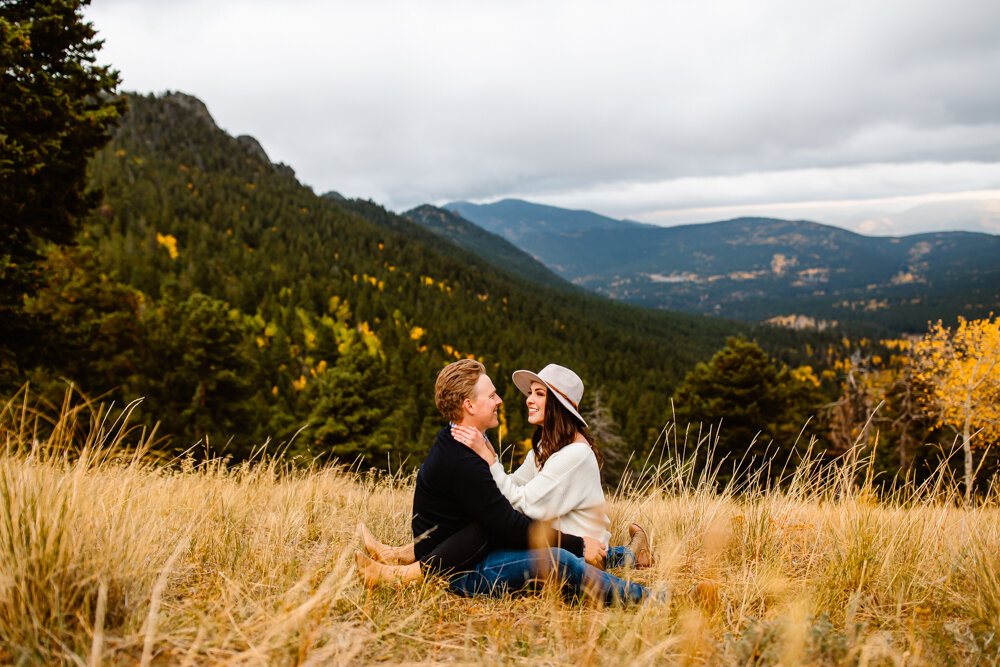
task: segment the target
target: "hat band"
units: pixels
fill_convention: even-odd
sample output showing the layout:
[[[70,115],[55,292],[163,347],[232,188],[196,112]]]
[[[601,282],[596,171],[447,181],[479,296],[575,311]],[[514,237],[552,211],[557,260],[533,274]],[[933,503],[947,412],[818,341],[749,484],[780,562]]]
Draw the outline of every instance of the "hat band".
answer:
[[[561,396],[571,404],[575,410],[579,411],[577,403],[571,399],[563,392],[554,386],[550,384],[548,386],[554,391]]]

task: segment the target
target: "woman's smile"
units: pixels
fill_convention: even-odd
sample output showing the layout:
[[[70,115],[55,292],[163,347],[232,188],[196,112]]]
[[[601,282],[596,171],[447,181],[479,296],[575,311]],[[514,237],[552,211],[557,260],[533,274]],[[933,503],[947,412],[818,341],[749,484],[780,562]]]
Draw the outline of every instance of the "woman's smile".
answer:
[[[547,387],[543,384],[539,382],[532,382],[529,393],[526,400],[526,404],[528,409],[528,423],[534,425],[541,425],[544,421],[544,414],[547,395]]]

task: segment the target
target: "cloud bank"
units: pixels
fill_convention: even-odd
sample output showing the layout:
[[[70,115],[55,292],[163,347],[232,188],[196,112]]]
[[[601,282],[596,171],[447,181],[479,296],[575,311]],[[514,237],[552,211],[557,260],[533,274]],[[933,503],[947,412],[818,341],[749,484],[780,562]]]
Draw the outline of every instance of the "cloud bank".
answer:
[[[884,201],[921,205],[926,197],[978,199],[1000,189],[1000,2],[981,0],[967,2],[874,0],[828,5],[777,0],[686,3],[626,2],[467,3],[438,1],[173,2],[95,0],[86,14],[106,41],[101,58],[121,70],[126,88],[143,92],[181,89],[202,99],[225,130],[257,137],[272,158],[286,163],[319,192],[335,189],[349,196],[369,197],[399,211],[420,203],[464,199],[480,201],[512,196],[663,224],[695,221],[683,217],[701,210],[804,210],[819,201],[847,218],[828,221],[855,226],[886,212]]]

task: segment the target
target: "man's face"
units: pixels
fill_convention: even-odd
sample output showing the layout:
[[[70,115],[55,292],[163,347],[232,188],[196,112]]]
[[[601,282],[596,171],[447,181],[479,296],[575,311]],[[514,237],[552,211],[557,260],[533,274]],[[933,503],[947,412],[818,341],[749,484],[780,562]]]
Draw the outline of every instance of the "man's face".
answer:
[[[502,404],[502,400],[497,393],[493,383],[487,375],[483,374],[479,378],[472,396],[465,401],[465,407],[472,418],[474,425],[482,431],[499,426],[498,407]]]

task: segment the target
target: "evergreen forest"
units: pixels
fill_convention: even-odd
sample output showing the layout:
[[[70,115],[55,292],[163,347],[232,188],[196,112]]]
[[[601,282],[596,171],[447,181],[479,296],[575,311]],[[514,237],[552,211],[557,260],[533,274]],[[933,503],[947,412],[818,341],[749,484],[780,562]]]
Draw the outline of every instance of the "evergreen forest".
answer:
[[[614,485],[624,472],[678,444],[698,467],[725,462],[716,479],[725,482],[739,466],[773,456],[794,467],[817,436],[812,453],[831,458],[875,437],[868,450],[886,479],[936,470],[950,436],[904,396],[906,356],[893,352],[900,341],[849,339],[836,332],[804,332],[643,308],[612,300],[549,280],[534,283],[526,256],[491,263],[424,226],[369,201],[320,196],[298,182],[291,167],[272,163],[255,140],[222,132],[201,101],[180,93],[128,96],[129,107],[108,143],[88,163],[88,189],[104,196],[84,219],[73,244],[48,244],[35,271],[41,288],[26,298],[23,309],[39,332],[34,346],[0,368],[7,396],[28,382],[33,400],[58,405],[70,382],[74,392],[113,405],[158,434],[158,450],[168,459],[181,453],[244,460],[262,449],[308,465],[315,460],[390,470],[418,466],[443,421],[433,405],[433,384],[438,370],[456,358],[475,357],[484,363],[505,401],[499,438],[517,462],[531,434],[521,396],[509,378],[513,370],[559,363],[577,370],[587,387],[582,408],[606,455],[605,482]],[[892,445],[878,448],[876,428]],[[997,464],[987,455],[985,473]],[[673,423],[672,441],[663,431]]]
[[[28,309],[58,329],[60,344],[28,373],[55,398],[65,377],[88,395],[112,397],[120,406],[143,396],[135,415],[170,437],[164,451],[182,451],[199,442],[240,459],[266,441],[303,457],[322,457],[380,467],[417,464],[442,422],[432,403],[436,372],[451,360],[472,355],[484,362],[506,402],[503,439],[522,441],[529,435],[520,395],[509,380],[512,370],[555,362],[574,368],[586,381],[585,410],[599,397],[605,427],[619,436],[623,453],[648,450],[671,415],[670,395],[686,373],[736,334],[756,335],[749,325],[642,309],[593,296],[531,283],[471,255],[415,223],[371,202],[320,197],[299,183],[289,167],[272,164],[252,138],[232,138],[217,127],[200,101],[180,93],[161,96],[130,95],[130,109],[111,141],[90,163],[90,186],[104,191],[103,203],[90,215],[74,247],[51,246],[44,270],[49,286],[29,300]],[[791,363],[805,359],[812,351],[803,336],[768,328],[766,345]]]

